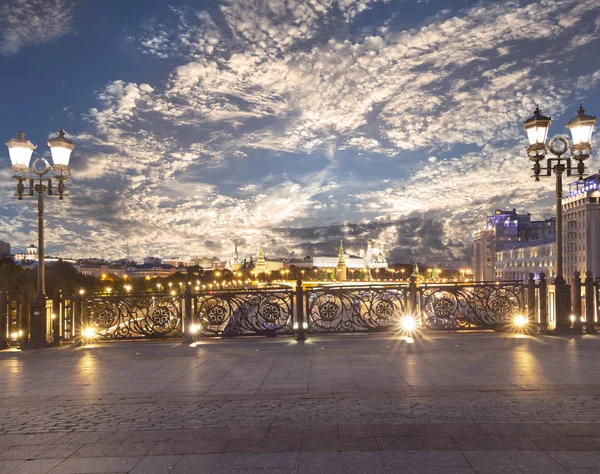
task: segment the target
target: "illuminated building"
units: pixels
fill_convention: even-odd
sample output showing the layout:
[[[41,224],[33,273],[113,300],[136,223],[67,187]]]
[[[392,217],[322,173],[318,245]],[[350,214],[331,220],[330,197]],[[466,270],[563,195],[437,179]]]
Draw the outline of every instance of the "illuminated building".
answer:
[[[13,258],[14,258],[15,262],[26,261],[37,261],[38,259],[38,250],[36,246],[32,244],[33,245],[28,246],[25,253],[23,253],[15,254]]]
[[[586,271],[591,271],[594,277],[600,276],[600,174],[595,174],[580,181],[569,184],[569,193],[562,201],[563,223],[563,250],[564,276],[568,283],[572,282],[573,273],[578,270],[584,277]]]
[[[556,273],[555,265],[556,243],[555,237],[548,237],[548,238],[524,242],[520,242],[507,247],[496,253],[495,264],[495,277],[497,280],[510,281],[527,281],[530,272],[534,274],[534,278],[538,280],[541,273],[545,274],[547,278],[553,278]]]
[[[473,240],[474,250],[473,259],[474,281],[490,281],[495,279],[495,270],[496,254],[509,246],[526,241],[552,237],[555,235],[556,223],[555,218],[542,221],[531,221],[531,214],[518,214],[515,208],[511,211],[496,210],[494,214],[486,218],[486,224],[480,229],[474,233]]]

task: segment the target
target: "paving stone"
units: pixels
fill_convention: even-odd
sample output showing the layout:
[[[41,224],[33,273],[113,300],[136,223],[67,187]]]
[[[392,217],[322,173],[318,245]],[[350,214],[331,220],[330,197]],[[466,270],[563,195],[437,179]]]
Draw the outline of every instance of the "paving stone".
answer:
[[[285,438],[249,439],[245,440],[241,439],[235,439],[229,440],[225,449],[225,453],[255,453],[278,452],[296,452],[300,451],[301,443],[301,438],[297,437],[292,438]]]
[[[553,424],[541,423],[481,423],[479,425],[486,435],[501,436],[517,436],[521,437],[550,436],[560,436],[561,432]]]
[[[535,437],[531,438],[533,442],[543,450],[546,451],[600,451],[600,437],[566,437],[551,437],[545,438]]]
[[[278,452],[270,452],[268,453],[225,453],[220,456],[218,463],[219,469],[297,469],[300,464],[300,453]]]
[[[0,460],[10,460],[21,459],[25,460],[42,459],[66,459],[82,447],[79,445],[63,444],[65,445],[28,445],[12,446],[7,450],[0,454]]]
[[[338,424],[338,432],[340,436],[348,437],[393,436],[410,435],[411,433],[407,425],[403,424]]]
[[[187,474],[191,473],[200,474],[207,474],[212,473],[218,464],[220,456],[216,454],[197,454],[193,455],[182,455],[172,472],[178,474]]]
[[[149,450],[148,455],[152,456],[165,455],[201,454],[222,453],[227,444],[227,440],[217,439],[196,439],[198,440],[186,441],[159,441]]]
[[[316,438],[310,437],[302,437],[302,451],[322,451],[326,452],[345,451],[374,451],[378,449],[377,441],[375,437],[341,437]]]
[[[389,468],[385,470],[386,474],[455,474],[475,474],[479,472],[472,468],[462,467],[438,467],[416,468],[402,468],[398,467],[396,468]]]
[[[336,437],[338,433],[338,428],[336,424],[324,425],[295,425],[286,424],[284,425],[271,425],[268,431],[268,438],[288,437],[292,436],[297,437]]]
[[[345,474],[345,465],[341,453],[333,452],[304,452],[300,454],[300,466],[298,470],[298,474],[321,474],[325,473],[330,474]]]
[[[394,437],[377,437],[377,442],[380,450],[385,451],[407,451],[424,450],[428,451],[437,450],[457,450],[458,448],[450,436],[439,436],[435,437],[425,436],[396,436]]]
[[[23,463],[18,466],[15,470],[11,471],[11,474],[43,474],[48,473],[63,461],[62,459],[39,459],[37,460],[30,460]]]
[[[454,436],[452,438],[460,450],[465,451],[476,451],[480,450],[487,451],[539,451],[540,447],[529,438],[513,436],[470,436],[468,437]]]
[[[564,451],[547,451],[547,454],[559,464],[567,468],[592,468],[597,469],[600,473],[600,452],[586,451],[572,451],[568,452]]]
[[[561,474],[566,472],[566,469],[545,452],[529,452],[501,451],[497,452],[483,451],[471,451],[463,453],[473,467],[483,472],[519,472],[536,473]]]
[[[131,473],[132,474],[150,474],[171,472],[182,457],[178,455],[165,455],[163,456],[146,456],[137,463]]]
[[[220,427],[205,428],[200,431],[197,438],[203,438],[238,439],[261,438],[265,438],[269,429],[269,425],[263,425],[261,426],[242,426],[226,427],[218,428]]]
[[[155,444],[154,442],[136,442],[134,443],[110,444],[102,443],[88,444],[81,447],[73,456],[77,458],[110,457],[145,456]]]
[[[422,436],[439,436],[458,435],[463,436],[484,435],[485,433],[479,425],[475,423],[465,423],[457,422],[455,423],[422,423],[418,424],[410,423],[407,426],[410,434]]]
[[[444,467],[469,467],[470,464],[462,453],[457,451],[381,451],[381,458],[386,468],[419,468]]]
[[[17,467],[25,463],[27,461],[19,460],[11,460],[9,461],[0,461],[0,474],[7,474],[14,471]]]
[[[53,474],[76,474],[99,473],[118,473],[131,471],[142,458],[140,457],[110,457],[106,458],[71,458],[67,459],[54,468],[51,472]]]

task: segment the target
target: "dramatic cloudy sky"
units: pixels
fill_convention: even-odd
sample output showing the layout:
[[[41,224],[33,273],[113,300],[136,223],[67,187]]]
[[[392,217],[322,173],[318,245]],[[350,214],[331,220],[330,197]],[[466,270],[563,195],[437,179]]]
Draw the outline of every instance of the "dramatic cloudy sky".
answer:
[[[471,254],[471,233],[495,207],[525,209],[540,218],[552,215],[552,182],[533,183],[524,153],[525,139],[521,124],[537,103],[554,118],[553,133],[563,133],[581,100],[591,114],[600,112],[600,4],[595,0],[480,1],[402,0],[131,0],[119,2],[60,0],[3,0],[0,4],[0,132],[5,141],[22,128],[38,148],[36,156],[47,156],[46,137],[62,126],[76,142],[69,200],[47,203],[48,253],[66,256],[129,257],[187,255],[229,256],[235,239],[243,255],[252,254],[261,242],[269,255],[331,254],[341,238],[353,253],[370,237],[383,242],[395,261],[467,259]],[[35,202],[14,200],[6,149],[0,153],[4,169],[0,183],[0,237],[18,249],[36,241]],[[594,173],[600,165],[596,157],[589,163]]]

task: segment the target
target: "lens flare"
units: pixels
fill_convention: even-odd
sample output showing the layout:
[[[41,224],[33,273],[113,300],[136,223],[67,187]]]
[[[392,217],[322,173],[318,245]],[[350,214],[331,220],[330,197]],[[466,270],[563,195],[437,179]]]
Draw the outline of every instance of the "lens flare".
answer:
[[[514,322],[515,326],[522,327],[528,324],[528,320],[526,316],[520,315],[516,315],[514,319]]]
[[[400,321],[400,327],[405,331],[409,333],[410,333],[416,330],[417,326],[417,322],[415,318],[411,316],[403,316]]]
[[[82,333],[84,338],[87,339],[92,339],[96,336],[96,332],[95,328],[91,327],[86,327],[83,331]]]

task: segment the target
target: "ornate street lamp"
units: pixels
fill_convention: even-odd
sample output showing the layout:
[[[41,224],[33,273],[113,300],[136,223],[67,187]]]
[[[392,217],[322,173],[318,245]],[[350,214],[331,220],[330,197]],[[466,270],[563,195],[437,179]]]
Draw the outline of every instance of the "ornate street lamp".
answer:
[[[69,162],[74,146],[73,142],[65,138],[65,132],[61,129],[55,137],[48,140],[53,162],[53,166],[44,158],[38,158],[33,161],[30,169],[29,163],[36,146],[26,139],[24,134],[21,130],[16,137],[6,141],[12,166],[13,177],[17,182],[17,196],[19,201],[26,197],[33,197],[37,192],[38,206],[38,265],[37,294],[31,304],[29,344],[24,342],[24,346],[34,348],[46,346],[46,297],[45,286],[45,251],[44,228],[44,198],[46,193],[50,196],[57,196],[61,201],[65,194],[65,182],[70,175]],[[28,178],[27,173],[31,170],[38,177],[34,178]],[[52,178],[45,177],[50,171],[54,172]],[[57,187],[53,187],[53,179],[58,182]]]
[[[581,180],[585,173],[585,161],[591,155],[591,137],[596,117],[585,114],[585,110],[580,106],[577,117],[568,122],[567,126],[571,132],[573,145],[570,149],[567,139],[559,136],[551,139],[547,146],[546,142],[551,122],[551,118],[542,115],[537,106],[533,116],[524,122],[529,142],[527,153],[533,164],[533,176],[537,182],[540,176],[551,177],[553,172],[556,177],[556,242],[557,254],[555,288],[556,332],[564,332],[569,330],[570,326],[569,316],[570,312],[570,292],[563,275],[563,246],[562,223],[562,175],[566,172],[566,176],[577,175]],[[542,166],[543,159],[546,159],[546,165]],[[570,150],[570,156],[564,155]],[[548,153],[554,156],[546,158]]]

